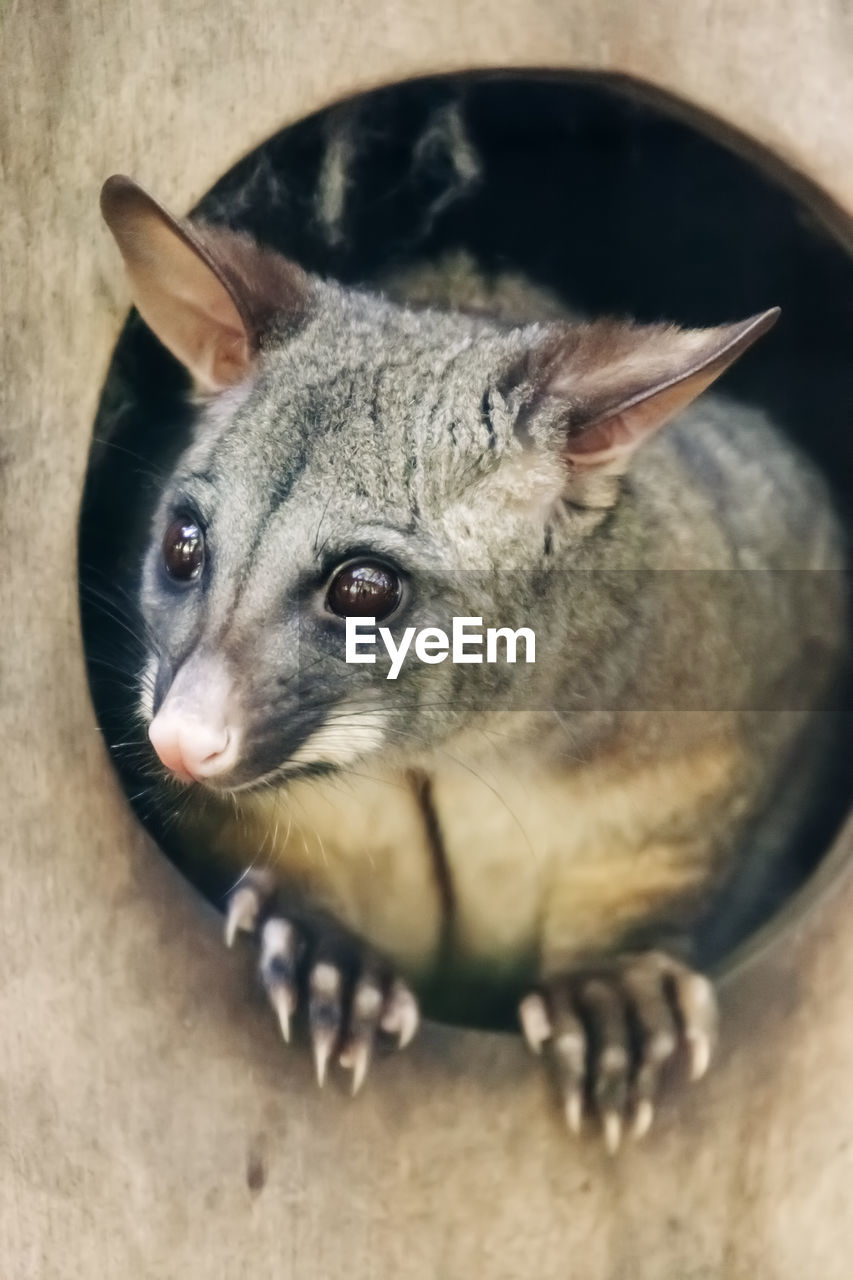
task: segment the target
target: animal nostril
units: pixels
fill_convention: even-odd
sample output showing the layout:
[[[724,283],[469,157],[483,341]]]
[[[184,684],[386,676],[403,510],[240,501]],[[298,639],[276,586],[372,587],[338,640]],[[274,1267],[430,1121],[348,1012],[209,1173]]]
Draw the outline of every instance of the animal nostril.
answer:
[[[215,742],[210,742],[208,753],[199,759],[199,763],[204,765],[215,762],[218,758],[226,753],[231,740],[231,736],[228,729],[224,729],[219,735],[215,735]]]
[[[224,771],[230,762],[231,733],[227,727],[220,728],[188,721],[182,728],[180,736],[182,754],[187,770],[196,778],[204,777],[208,778]]]
[[[162,762],[178,777],[185,781],[199,780],[213,777],[226,771],[231,765],[235,756],[235,738],[228,726],[216,726],[196,719],[160,713],[149,726],[149,737]]]
[[[178,779],[188,782],[222,776],[233,767],[239,756],[239,724],[234,718],[231,679],[221,661],[212,657],[191,656],[178,670],[149,727],[149,738],[161,761]]]

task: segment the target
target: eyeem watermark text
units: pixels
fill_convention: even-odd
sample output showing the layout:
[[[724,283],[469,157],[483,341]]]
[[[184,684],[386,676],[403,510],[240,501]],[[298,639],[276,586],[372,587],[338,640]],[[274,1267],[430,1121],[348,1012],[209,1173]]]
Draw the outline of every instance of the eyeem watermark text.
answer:
[[[376,653],[368,651],[381,641],[392,662],[386,678],[396,680],[410,649],[419,661],[426,664],[438,664],[449,658],[455,664],[495,663],[499,661],[516,663],[519,643],[523,642],[525,663],[535,663],[535,634],[531,628],[487,628],[484,632],[481,617],[457,617],[453,619],[451,637],[439,627],[427,627],[419,630],[412,626],[403,631],[398,645],[388,627],[376,627],[374,618],[347,617],[345,659],[347,663],[376,663]]]

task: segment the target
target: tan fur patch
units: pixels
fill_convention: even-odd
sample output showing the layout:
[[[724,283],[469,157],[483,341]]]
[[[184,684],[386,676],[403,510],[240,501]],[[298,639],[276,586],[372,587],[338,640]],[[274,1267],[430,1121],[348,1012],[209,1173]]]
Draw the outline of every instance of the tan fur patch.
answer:
[[[732,740],[716,740],[653,763],[637,763],[628,745],[582,768],[545,771],[529,757],[481,771],[447,759],[432,775],[432,800],[438,815],[454,898],[450,932],[454,961],[460,967],[507,969],[539,956],[540,971],[549,972],[618,944],[630,929],[650,920],[678,920],[698,905],[717,875],[721,838],[737,809],[740,752]],[[414,976],[428,972],[438,953],[443,926],[441,898],[421,811],[407,777],[389,773],[299,783],[242,800],[240,819],[225,814],[214,839],[220,856],[233,861],[236,874],[250,863],[279,866],[284,882],[310,895]]]
[[[239,874],[250,864],[280,868],[283,882],[333,912],[338,919],[397,961],[405,973],[414,975],[428,968],[437,947],[442,924],[440,902],[419,803],[405,775],[377,771],[356,775],[342,774],[330,779],[293,783],[286,787],[241,797],[239,816],[223,808],[214,839],[216,854]]]
[[[663,915],[687,898],[695,902],[712,876],[719,810],[726,807],[737,762],[734,746],[713,744],[654,765],[630,766],[614,758],[571,772],[528,772],[517,764],[480,782],[464,770],[442,769],[434,780],[434,792],[456,893],[457,909],[456,938],[460,952],[473,960],[506,959],[509,954],[539,953],[542,969],[550,970],[586,952],[614,946],[631,926]]]

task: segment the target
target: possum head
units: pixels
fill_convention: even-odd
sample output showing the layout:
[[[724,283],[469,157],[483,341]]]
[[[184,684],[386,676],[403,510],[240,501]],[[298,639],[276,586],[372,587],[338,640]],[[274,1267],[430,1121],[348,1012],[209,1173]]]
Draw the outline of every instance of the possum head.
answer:
[[[345,617],[373,618],[399,642],[408,627],[450,630],[453,617],[482,617],[487,625],[517,629],[548,613],[551,566],[566,567],[598,531],[636,448],[720,374],[776,318],[774,311],[722,328],[694,331],[609,321],[586,325],[547,323],[516,328],[466,314],[405,309],[372,295],[325,283],[234,231],[174,219],[129,179],[115,177],[104,186],[101,208],[124,256],[136,306],[157,337],[189,369],[199,400],[196,435],[163,490],[143,571],[141,607],[153,646],[142,681],[141,704],[156,753],[177,778],[231,791],[302,773],[344,768],[377,753],[404,759],[429,749],[501,698],[512,681],[544,679],[535,668],[408,661],[392,682],[382,648],[372,664],[345,661]],[[566,617],[565,600],[549,601],[556,626]]]

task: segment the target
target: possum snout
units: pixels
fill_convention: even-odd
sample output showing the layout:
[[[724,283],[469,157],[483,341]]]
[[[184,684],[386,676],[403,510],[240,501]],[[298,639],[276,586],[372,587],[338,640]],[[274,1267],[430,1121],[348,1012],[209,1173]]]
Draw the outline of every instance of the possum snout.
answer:
[[[178,671],[161,705],[149,726],[149,738],[162,763],[182,782],[213,781],[228,773],[238,761],[240,734],[233,713],[232,682],[221,660],[213,657],[192,656]]]

